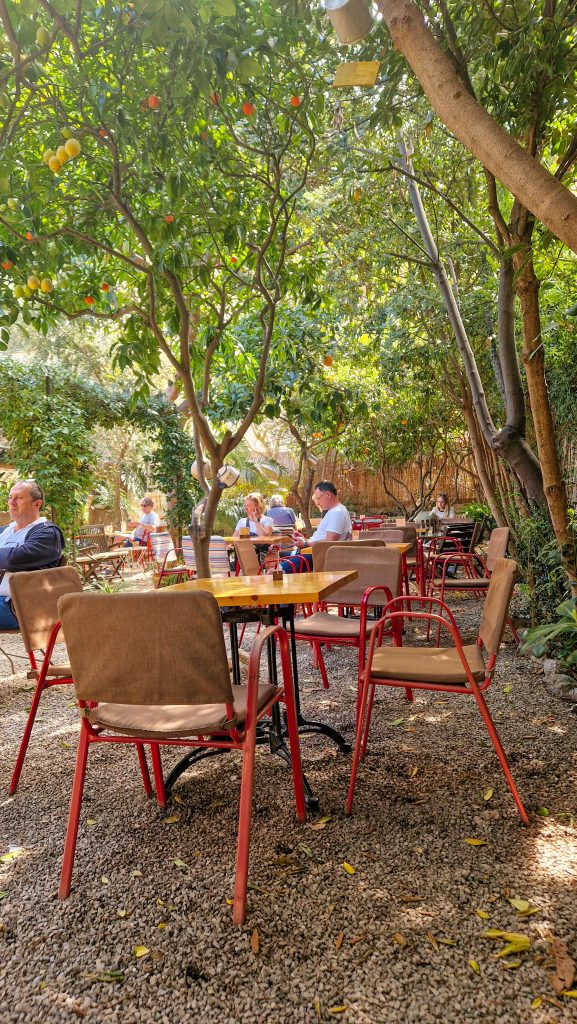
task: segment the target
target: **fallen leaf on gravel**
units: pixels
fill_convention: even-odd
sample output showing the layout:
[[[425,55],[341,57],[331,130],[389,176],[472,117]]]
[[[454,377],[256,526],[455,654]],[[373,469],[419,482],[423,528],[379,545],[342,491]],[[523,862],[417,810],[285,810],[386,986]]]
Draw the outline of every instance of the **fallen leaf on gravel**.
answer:
[[[439,945],[437,941],[431,932],[426,934],[426,938],[432,946],[437,953],[439,950]]]
[[[486,788],[483,794],[483,797],[484,801],[489,801],[492,797],[494,792],[492,788]]]
[[[165,922],[161,922],[157,924],[157,929],[162,930],[166,929],[167,925]]]
[[[505,684],[507,685],[503,686],[502,691],[505,694],[510,694],[512,691],[512,685],[510,684]]]
[[[419,770],[419,766],[412,766],[409,771],[409,777],[411,778],[415,778]]]
[[[473,838],[467,838],[463,841],[471,846],[475,847],[482,846],[487,844],[487,840],[483,839]]]
[[[352,937],[348,940],[350,945],[353,946],[357,944],[358,942],[362,941],[366,938],[366,934],[360,934]]]
[[[175,858],[173,861],[173,865],[179,869],[182,870],[188,870],[188,865],[183,860],[179,858]]]
[[[522,965],[520,960],[515,961],[503,962],[501,965],[503,969],[511,970],[519,968]]]
[[[64,749],[70,749],[70,744],[62,740],[60,742],[60,746]]]
[[[122,983],[124,980],[124,973],[120,971],[102,971],[104,972],[83,975],[83,977],[103,983]]]
[[[347,874],[352,875],[356,874],[356,868],[355,868],[350,864],[346,862],[343,862],[341,866]]]
[[[313,851],[307,844],[300,842],[299,843],[299,849],[300,849],[304,852],[306,856],[310,857],[314,857]]]
[[[86,825],[88,826],[92,826],[98,823],[96,819],[87,819],[86,821]]]
[[[550,941],[555,961],[556,970],[554,975],[549,976],[553,988],[559,994],[564,990],[571,990],[575,977],[575,964],[568,952],[566,944],[561,940],[555,936],[551,936]]]
[[[185,802],[181,796],[177,794],[173,794],[172,798],[174,802],[182,806]],[[213,806],[215,805],[211,805],[211,807]]]
[[[328,815],[323,817],[317,822],[313,823],[310,827],[314,830],[321,830],[325,829],[328,823],[332,820],[332,816]]]
[[[340,1005],[327,1008],[327,1013],[338,1014],[344,1012],[348,1009],[348,1005]]]
[[[540,817],[545,817],[549,816],[549,812],[550,813],[548,808],[544,806],[538,808],[537,813]]]
[[[20,856],[25,852],[23,847],[15,847],[0,856],[0,862],[7,863],[14,860]]]
[[[344,940],[345,934],[342,930],[337,936],[335,942],[335,947],[338,951],[340,949],[342,945]]]
[[[142,877],[142,872],[139,870],[133,870],[131,873],[131,877],[137,878],[138,877]]]
[[[8,891],[0,891],[0,899],[4,899],[8,894]]]
[[[254,928],[252,932],[250,941],[251,949],[254,955],[258,955],[260,951],[260,939],[258,929]]]
[[[482,919],[485,920],[490,918],[490,914],[487,912],[481,909],[477,908],[475,912],[476,912],[477,916]]]
[[[228,897],[227,897],[225,901],[228,906],[232,906],[234,905],[234,901],[232,898]]]
[[[532,1000],[530,1007],[533,1010],[537,1009],[541,1006],[543,1001],[541,997],[537,997]]]
[[[117,912],[117,916],[122,919],[127,917],[130,916],[130,912],[128,910],[124,909],[118,909]]]
[[[438,937],[437,940],[440,943],[450,946],[455,946],[456,944],[456,940],[453,940],[448,938]]]
[[[565,997],[573,998],[577,998],[577,990],[564,990],[559,994]]]
[[[403,717],[399,719],[395,720],[386,723],[387,725],[391,727],[395,727],[401,725],[404,721]]]
[[[509,902],[516,911],[518,917],[526,917],[540,912],[540,908],[530,904],[528,900],[513,898],[509,898]]]
[[[403,902],[408,903],[412,903],[421,902],[421,898],[420,896],[405,894],[401,894],[399,898]]]
[[[469,967],[477,974],[480,975],[481,971],[477,961],[470,959],[469,958],[468,963]]]
[[[146,946],[141,945],[134,947],[133,953],[136,958],[142,958],[148,955],[151,951]]]
[[[174,824],[180,822],[180,814],[175,814],[161,819],[162,823],[167,824]]]
[[[525,951],[529,949],[531,945],[531,941],[530,937],[521,933],[506,932],[498,929],[489,929],[482,933],[482,937],[489,938],[500,939],[506,943],[503,947],[495,956],[498,958]]]
[[[394,940],[398,945],[402,946],[406,945],[407,941],[406,937],[402,933],[396,932],[392,935]]]
[[[263,889],[262,887],[255,883],[248,882],[247,885],[248,889],[249,889],[267,897],[271,897],[272,894]]]
[[[320,1000],[317,996],[314,1000],[313,1005],[318,1021],[321,1021],[321,1004]]]
[[[109,884],[109,880],[108,877],[102,875],[100,880],[102,885],[106,886]]]

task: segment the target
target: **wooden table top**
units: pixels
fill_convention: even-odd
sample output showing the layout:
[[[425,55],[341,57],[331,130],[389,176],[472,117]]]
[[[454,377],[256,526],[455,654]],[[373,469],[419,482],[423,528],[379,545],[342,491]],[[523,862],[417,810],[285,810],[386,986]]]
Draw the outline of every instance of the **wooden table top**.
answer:
[[[265,537],[254,535],[247,537],[227,536],[223,537],[227,544],[233,544],[237,541],[242,540],[248,540],[257,545],[268,545],[282,541],[286,539],[281,534],[273,535],[275,534]]]
[[[412,547],[411,543],[398,542],[392,543],[394,542],[386,542],[386,547],[392,549],[400,551],[401,554],[405,554]],[[361,543],[363,541],[358,541]]]
[[[353,581],[358,575],[356,570],[349,571],[285,574],[281,581],[274,581],[271,575],[224,577],[209,579],[193,580],[173,585],[170,590],[196,591],[200,590],[212,593],[220,606],[266,606],[280,604],[314,603],[324,600],[346,583]]]

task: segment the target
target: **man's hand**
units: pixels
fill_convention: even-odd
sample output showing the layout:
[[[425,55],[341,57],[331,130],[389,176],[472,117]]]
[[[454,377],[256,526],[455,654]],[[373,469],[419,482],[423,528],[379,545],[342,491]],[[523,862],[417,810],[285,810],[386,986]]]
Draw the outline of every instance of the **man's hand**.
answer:
[[[296,531],[292,533],[292,541],[299,549],[305,546],[308,542],[304,535],[300,532]]]

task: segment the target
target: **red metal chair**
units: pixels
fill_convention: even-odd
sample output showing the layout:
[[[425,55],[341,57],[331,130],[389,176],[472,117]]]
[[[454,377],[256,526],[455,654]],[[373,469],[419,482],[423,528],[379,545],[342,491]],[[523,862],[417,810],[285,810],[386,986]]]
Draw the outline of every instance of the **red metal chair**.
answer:
[[[330,687],[322,652],[322,646],[348,646],[358,649],[358,675],[359,685],[363,669],[368,637],[367,616],[369,610],[381,606],[400,593],[401,583],[401,556],[399,552],[381,545],[377,546],[354,543],[341,543],[332,544],[326,552],[324,564],[325,571],[357,570],[357,580],[342,586],[331,598],[331,606],[337,607],[337,614],[322,610],[306,617],[297,619],[294,626],[296,640],[306,641],[312,646],[325,689]],[[356,608],[360,609],[360,617],[346,616],[342,612]]]
[[[513,779],[505,753],[483,695],[491,683],[504,630],[517,570],[516,562],[502,558],[497,560],[487,594],[476,644],[464,645],[450,608],[434,597],[403,596],[390,602],[371,634],[368,656],[361,680],[358,721],[350,782],[346,803],[346,814],[351,813],[359,762],[365,755],[376,686],[400,687],[410,692],[415,689],[469,696],[475,699],[523,822],[527,826],[529,820]],[[381,630],[416,620],[433,622],[449,633],[453,647],[401,647],[399,627],[394,634],[395,647],[381,647]]]
[[[66,899],[70,892],[88,755],[93,744],[150,744],[157,792],[161,804],[165,801],[159,746],[167,748],[181,746],[243,752],[233,918],[235,925],[245,922],[254,768],[257,723],[279,702],[285,703],[297,816],[300,822],[306,819],[292,673],[286,631],[280,626],[267,627],[254,642],[250,657],[247,686],[232,686],[230,677],[220,615],[216,599],[209,593],[176,592],[168,587],[159,591],[113,595],[92,593],[66,595],[58,604],[67,643],[75,689],[82,718],[59,891],[59,899]],[[259,684],[260,658],[263,646],[273,635],[280,648],[282,685]]]

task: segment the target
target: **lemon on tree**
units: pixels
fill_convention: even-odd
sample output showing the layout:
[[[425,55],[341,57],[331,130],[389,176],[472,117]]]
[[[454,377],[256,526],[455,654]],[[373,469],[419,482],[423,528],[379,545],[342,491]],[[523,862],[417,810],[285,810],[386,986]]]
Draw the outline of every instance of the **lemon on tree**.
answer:
[[[67,163],[65,162],[70,158],[64,145],[57,146],[56,155],[61,164]]]
[[[30,275],[27,280],[27,286],[32,290],[37,290],[40,286],[40,282],[39,278],[35,275]]]
[[[63,148],[64,148],[68,158],[72,158],[76,157],[80,154],[81,150],[81,146],[78,140],[74,138],[69,138],[66,142]]]
[[[48,165],[51,158],[55,156],[55,151],[51,149],[47,149],[43,154],[42,158],[44,163]]]
[[[45,293],[48,293],[52,291],[54,286],[51,277],[43,277],[40,282],[40,290]]]
[[[48,161],[48,168],[56,174],[60,171],[62,166],[61,162],[56,155],[52,155]]]

